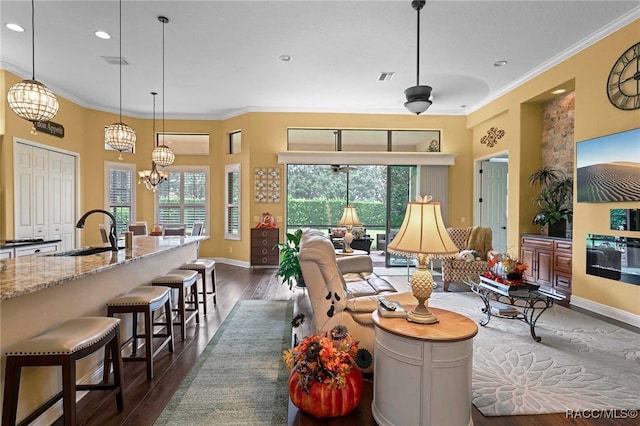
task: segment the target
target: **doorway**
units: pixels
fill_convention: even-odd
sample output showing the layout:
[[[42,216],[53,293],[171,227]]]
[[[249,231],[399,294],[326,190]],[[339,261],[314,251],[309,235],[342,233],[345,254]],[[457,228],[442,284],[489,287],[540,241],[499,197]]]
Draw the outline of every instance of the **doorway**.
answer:
[[[492,241],[493,249],[503,253],[507,253],[507,229],[508,211],[507,207],[508,187],[508,152],[503,152],[491,157],[477,160],[475,164],[476,188],[476,194],[474,206],[474,225],[492,228]]]

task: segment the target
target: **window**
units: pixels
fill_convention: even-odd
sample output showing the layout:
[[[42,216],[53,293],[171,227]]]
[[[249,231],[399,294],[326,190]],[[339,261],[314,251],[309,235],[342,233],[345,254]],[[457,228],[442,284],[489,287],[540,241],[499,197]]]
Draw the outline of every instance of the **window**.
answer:
[[[241,240],[240,227],[240,164],[231,164],[225,166],[225,173],[226,177],[225,182],[225,238],[233,240]]]
[[[229,153],[232,154],[236,154],[241,152],[241,147],[242,135],[241,131],[237,131],[229,134]]]
[[[209,167],[173,167],[164,169],[168,172],[168,180],[157,187],[156,194],[157,209],[156,222],[162,225],[185,225],[187,232],[191,231],[194,222],[205,222],[205,230],[208,226],[208,207]]]
[[[135,183],[134,178],[136,174],[135,164],[130,164],[110,162],[105,162],[105,182],[107,187],[105,189],[105,210],[110,211],[116,218],[116,229],[118,233],[126,232],[128,223],[135,220]],[[104,222],[110,226],[108,219]]]

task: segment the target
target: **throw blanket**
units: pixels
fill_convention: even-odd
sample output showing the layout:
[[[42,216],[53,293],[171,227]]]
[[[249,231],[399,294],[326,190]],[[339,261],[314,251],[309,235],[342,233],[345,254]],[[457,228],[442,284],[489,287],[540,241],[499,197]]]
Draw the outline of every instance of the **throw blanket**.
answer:
[[[488,251],[492,250],[492,228],[473,226],[471,229],[467,243],[467,249],[477,251],[480,255],[482,260],[487,260],[486,256]]]

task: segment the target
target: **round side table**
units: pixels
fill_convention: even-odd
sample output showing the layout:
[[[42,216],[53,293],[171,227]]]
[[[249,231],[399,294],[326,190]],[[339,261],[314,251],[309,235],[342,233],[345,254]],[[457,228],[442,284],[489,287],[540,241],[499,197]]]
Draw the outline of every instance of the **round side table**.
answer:
[[[371,314],[375,326],[374,391],[372,406],[373,417],[380,426],[400,425],[433,426],[443,425],[454,426],[468,426],[473,424],[471,413],[473,337],[477,334],[478,328],[475,322],[465,316],[446,310],[428,307],[440,321],[434,324],[418,324],[410,322],[403,318],[386,318],[379,315],[377,310]],[[414,306],[404,306],[408,312]]]

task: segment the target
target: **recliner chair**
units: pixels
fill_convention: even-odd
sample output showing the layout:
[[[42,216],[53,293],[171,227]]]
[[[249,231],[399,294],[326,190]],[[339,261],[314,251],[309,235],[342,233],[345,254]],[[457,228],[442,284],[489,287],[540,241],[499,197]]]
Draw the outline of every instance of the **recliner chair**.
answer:
[[[319,231],[305,230],[302,234],[298,256],[313,313],[312,324],[315,333],[327,332],[337,325],[344,325],[355,339],[359,341],[359,347],[367,349],[373,354],[374,342],[374,327],[371,314],[377,307],[377,295],[383,295],[389,300],[398,302],[404,306],[417,304],[408,286],[399,293],[390,283],[373,273],[371,258],[365,255],[336,258],[334,246],[327,235]],[[373,371],[373,366],[362,371],[369,372]]]
[[[490,270],[489,264],[487,260],[487,255],[492,249],[491,243],[492,237],[492,229],[483,227],[470,227],[466,228],[447,228],[449,235],[460,251],[467,249],[474,250],[480,254],[481,260],[475,260],[470,262],[452,257],[446,257],[442,259],[442,266],[443,288],[445,292],[448,291],[449,284],[453,281],[459,281],[470,280],[479,281],[479,276]]]

